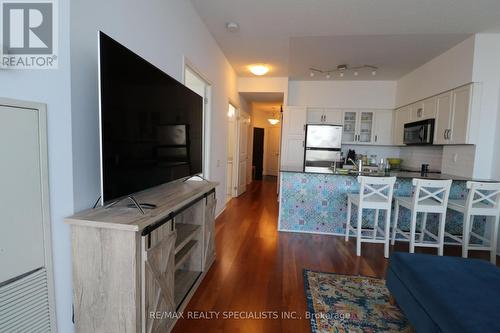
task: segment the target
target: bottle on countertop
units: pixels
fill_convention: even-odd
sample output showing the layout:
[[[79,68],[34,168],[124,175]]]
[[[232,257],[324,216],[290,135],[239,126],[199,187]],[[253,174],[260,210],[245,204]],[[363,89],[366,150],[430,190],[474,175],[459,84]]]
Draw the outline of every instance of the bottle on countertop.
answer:
[[[386,160],[385,162],[384,158],[381,158],[378,165],[378,171],[381,172],[385,172],[385,168]]]

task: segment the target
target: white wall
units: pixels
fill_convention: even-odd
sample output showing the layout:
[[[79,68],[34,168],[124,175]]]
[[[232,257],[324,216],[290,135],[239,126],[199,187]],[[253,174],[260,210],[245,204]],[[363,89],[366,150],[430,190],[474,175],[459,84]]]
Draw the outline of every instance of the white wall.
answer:
[[[397,83],[396,106],[400,107],[454,88],[472,82],[475,37],[473,35],[464,41],[399,79]]]
[[[495,140],[495,134],[498,130],[497,122],[500,122],[499,116],[500,110],[499,98],[500,86],[500,34],[476,34],[475,39],[473,77],[472,81],[481,83],[481,110],[480,115],[477,120],[480,129],[478,132],[474,176],[482,178],[491,178],[500,179],[500,172],[497,162],[500,161],[500,135],[496,133],[497,140]]]
[[[241,92],[266,93],[284,93],[284,105],[287,105],[288,87],[288,77],[238,77],[238,91]]]
[[[212,84],[212,125],[210,178],[222,182],[218,189],[219,211],[225,195],[226,136],[227,132],[227,110],[229,101],[239,107],[239,97],[236,90],[236,75],[223,54],[201,20],[188,1],[176,0],[154,0],[146,3],[129,0],[113,0],[107,1],[90,0],[73,2],[71,9],[71,18],[72,94],[75,203],[75,209],[79,210],[89,207],[99,195],[98,107],[97,74],[97,30],[103,31],[180,81],[183,79],[183,56]]]
[[[239,98],[236,89],[236,75],[223,54],[188,0],[153,0],[146,3],[129,0],[111,0],[107,1],[89,0],[71,2],[71,105],[69,105],[69,92],[64,95],[63,91],[69,89],[69,74],[60,91],[51,91],[60,100],[68,100],[63,110],[67,113],[72,112],[72,126],[73,136],[71,141],[70,120],[59,129],[70,132],[67,138],[61,138],[59,145],[68,145],[68,151],[55,157],[68,160],[65,172],[69,172],[69,179],[64,179],[65,188],[72,192],[67,198],[74,206],[75,212],[90,207],[99,195],[98,102],[97,75],[97,31],[102,30],[166,72],[178,80],[182,82],[184,55],[212,84],[211,151],[210,179],[221,182],[217,194],[219,205],[216,210],[221,211],[226,193],[226,163],[227,108],[230,100],[238,106]],[[58,305],[62,305],[64,309],[59,318],[61,332],[72,332],[71,317],[71,285],[58,284],[57,289],[59,294]],[[58,265],[67,272],[64,276],[65,280],[71,281],[69,259]],[[69,235],[66,233],[61,237],[65,243],[69,244]],[[69,245],[64,249],[65,256],[70,257]],[[73,171],[71,174],[71,147],[73,151]],[[66,21],[69,14],[69,8],[65,13]],[[58,174],[54,178],[58,180],[63,176]],[[63,215],[70,215],[70,211]]]
[[[335,81],[290,81],[288,92],[288,105],[297,106],[323,107],[342,108],[361,108],[392,109],[395,107],[396,87],[396,81]]]
[[[69,34],[69,1],[58,1],[59,43],[59,68],[54,70],[0,70],[0,93],[1,97],[46,103],[47,109],[50,200],[54,273],[57,323],[59,332],[67,332],[71,322],[72,305],[71,296],[71,250],[69,232],[69,227],[63,223],[63,217],[73,214],[73,184],[72,179],[71,136],[70,73]]]

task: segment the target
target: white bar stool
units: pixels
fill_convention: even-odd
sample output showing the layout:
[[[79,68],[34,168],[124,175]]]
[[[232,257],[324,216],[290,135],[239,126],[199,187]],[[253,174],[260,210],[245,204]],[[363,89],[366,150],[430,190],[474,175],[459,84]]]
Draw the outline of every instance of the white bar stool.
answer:
[[[448,203],[448,208],[461,213],[464,215],[463,229],[462,238],[446,233],[447,236],[462,244],[462,257],[467,259],[469,250],[475,250],[490,251],[490,259],[491,263],[496,264],[496,260],[497,238],[499,225],[500,207],[500,183],[489,183],[468,181],[466,185],[469,190],[469,192],[466,200],[456,200],[450,199]],[[493,222],[491,236],[490,240],[472,231],[474,223],[474,216],[481,216],[492,217],[491,221]],[[481,241],[481,244],[470,245],[471,236]]]
[[[354,230],[357,240],[356,255],[361,256],[361,242],[376,243],[384,243],[384,257],[389,258],[390,222],[391,210],[394,184],[397,177],[373,177],[359,176],[358,181],[360,184],[360,190],[359,194],[348,194],[348,205],[346,229],[345,241],[349,241],[350,229]],[[368,209],[375,210],[374,229],[362,229],[362,213],[364,209]],[[353,204],[358,207],[357,222],[355,229],[351,224],[351,209]],[[378,226],[379,214],[380,209],[385,211],[385,227],[383,230]],[[363,238],[362,231],[372,231],[371,237]],[[382,236],[378,237],[379,232]]]
[[[415,246],[426,247],[433,247],[438,248],[438,255],[443,256],[445,221],[449,194],[452,182],[452,180],[428,180],[415,178],[412,182],[415,188],[415,191],[412,197],[404,197],[396,196],[394,218],[392,234],[392,245],[395,245],[396,235],[400,234],[410,242],[409,252],[414,253]],[[398,226],[399,205],[411,211],[410,229],[409,233],[401,230]],[[438,234],[436,235],[427,230],[426,226],[428,213],[435,213],[440,214],[438,230]],[[417,213],[423,213],[423,217],[418,242],[416,238]],[[435,241],[425,241],[425,235]]]

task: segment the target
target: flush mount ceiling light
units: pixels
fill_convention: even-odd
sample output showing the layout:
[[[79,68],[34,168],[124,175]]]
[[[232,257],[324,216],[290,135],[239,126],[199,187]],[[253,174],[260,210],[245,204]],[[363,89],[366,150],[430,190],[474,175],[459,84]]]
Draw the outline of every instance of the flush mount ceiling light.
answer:
[[[254,74],[255,75],[260,76],[264,75],[268,73],[270,69],[268,65],[264,64],[253,64],[255,65],[250,65],[249,68],[250,72]]]
[[[342,64],[333,69],[325,70],[320,69],[313,67],[309,68],[310,72],[310,76],[313,77],[317,73],[323,75],[328,79],[332,76],[332,74],[338,73],[339,77],[343,78],[347,74],[352,72],[354,76],[358,76],[361,72],[366,71],[371,71],[371,76],[376,76],[377,74],[378,67],[372,65],[368,65],[356,66],[352,67],[346,64]]]
[[[234,33],[238,31],[239,31],[239,24],[235,22],[227,22],[226,25],[226,29],[230,32]]]

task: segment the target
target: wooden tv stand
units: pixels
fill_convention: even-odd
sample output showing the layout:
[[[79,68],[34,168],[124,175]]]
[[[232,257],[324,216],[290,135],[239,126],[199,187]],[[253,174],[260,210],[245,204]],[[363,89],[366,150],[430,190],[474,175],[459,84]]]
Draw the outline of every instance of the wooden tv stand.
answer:
[[[158,207],[147,211],[143,216],[137,208],[130,208],[125,201],[110,208],[101,207],[81,212],[64,220],[71,225],[73,269],[73,297],[75,316],[75,327],[77,332],[170,332],[176,321],[176,313],[184,309],[215,259],[215,188],[218,184],[213,182],[190,180],[166,184],[135,194],[136,201],[154,204]]]

